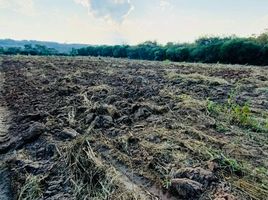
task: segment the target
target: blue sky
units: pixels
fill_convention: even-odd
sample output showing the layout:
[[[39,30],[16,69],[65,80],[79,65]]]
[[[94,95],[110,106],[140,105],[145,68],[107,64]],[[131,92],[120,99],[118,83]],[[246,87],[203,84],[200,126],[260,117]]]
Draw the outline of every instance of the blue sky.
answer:
[[[169,41],[176,42],[191,42],[201,36],[208,35],[215,35],[224,36],[234,34],[240,36],[249,36],[252,34],[259,34],[268,28],[268,0],[162,0],[0,0],[0,38],[27,39],[31,39],[72,43],[103,44],[123,44],[121,43],[136,44],[148,40],[155,40],[161,43],[165,43]]]

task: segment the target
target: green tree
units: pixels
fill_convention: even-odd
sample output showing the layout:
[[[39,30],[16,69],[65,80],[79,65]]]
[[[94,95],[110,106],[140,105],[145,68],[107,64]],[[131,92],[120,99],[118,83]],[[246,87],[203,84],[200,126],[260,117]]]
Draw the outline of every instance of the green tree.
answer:
[[[261,46],[257,44],[252,41],[238,38],[237,39],[233,39],[224,43],[221,47],[220,50],[220,60],[225,63],[229,63],[234,64],[238,63],[239,64],[259,64],[261,53]]]
[[[0,46],[0,54],[3,54],[4,52],[4,48]]]

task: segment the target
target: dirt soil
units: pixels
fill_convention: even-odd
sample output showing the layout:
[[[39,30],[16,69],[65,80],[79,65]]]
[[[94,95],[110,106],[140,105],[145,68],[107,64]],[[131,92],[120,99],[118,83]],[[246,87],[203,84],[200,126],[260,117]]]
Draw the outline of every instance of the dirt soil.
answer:
[[[217,200],[252,199],[267,199],[268,193],[268,67],[240,66],[214,64],[214,65],[161,62],[137,61],[107,58],[6,56],[0,58],[1,85],[0,92],[0,199],[154,199],[213,199]]]

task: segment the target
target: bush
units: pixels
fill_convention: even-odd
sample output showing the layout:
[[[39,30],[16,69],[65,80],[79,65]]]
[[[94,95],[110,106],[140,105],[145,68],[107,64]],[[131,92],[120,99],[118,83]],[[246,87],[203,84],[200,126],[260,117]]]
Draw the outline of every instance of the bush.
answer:
[[[220,51],[220,61],[224,63],[237,64],[256,64],[254,65],[260,64],[261,49],[260,45],[251,41],[243,39],[233,39],[231,40],[226,42],[221,46]]]

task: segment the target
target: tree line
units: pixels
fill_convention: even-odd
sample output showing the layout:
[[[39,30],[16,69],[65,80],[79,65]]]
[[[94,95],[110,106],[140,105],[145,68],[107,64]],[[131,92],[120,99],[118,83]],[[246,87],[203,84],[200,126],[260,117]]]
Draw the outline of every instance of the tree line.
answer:
[[[184,43],[180,44],[174,43],[168,43],[164,45],[157,44],[156,42],[148,41],[138,45],[133,46],[125,45],[121,45],[109,46],[105,45],[99,46],[91,46],[74,50],[70,53],[73,55],[86,56],[106,56],[120,58],[138,59],[162,61],[167,60],[178,62],[192,62],[215,63],[240,64],[263,65],[268,65],[268,33],[264,33],[259,36],[246,38],[232,37],[226,37],[222,38],[218,37],[203,37],[197,40],[193,43]]]
[[[126,45],[117,45],[111,46],[107,45],[91,46],[75,49],[74,47],[69,54],[59,54],[54,48],[47,48],[41,45],[25,45],[24,48],[0,48],[0,54],[8,54],[15,55],[13,54],[34,55],[59,55],[82,56],[99,56],[121,58],[137,59],[161,61],[168,60],[178,62],[193,62],[214,63],[239,64],[262,65],[268,65],[268,31],[260,35],[244,38],[234,36],[230,37],[203,37],[192,43],[168,43],[165,45],[161,45],[153,41],[148,41],[134,46]]]
[[[49,48],[44,45],[40,45],[36,44],[35,45],[29,44],[25,44],[23,48],[21,47],[9,47],[3,48],[5,47],[0,47],[0,54],[9,55],[38,55],[42,56],[57,55],[61,55],[57,50],[53,48]],[[66,55],[68,55],[67,53]]]

